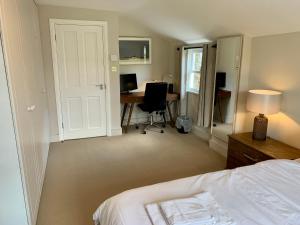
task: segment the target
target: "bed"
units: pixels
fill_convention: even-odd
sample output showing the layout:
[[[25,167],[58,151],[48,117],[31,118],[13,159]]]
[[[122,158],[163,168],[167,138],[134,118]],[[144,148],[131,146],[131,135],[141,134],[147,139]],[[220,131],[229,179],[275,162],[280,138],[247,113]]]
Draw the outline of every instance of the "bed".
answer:
[[[93,216],[95,224],[100,225],[153,225],[145,209],[146,204],[173,199],[191,196],[203,191],[209,192],[216,200],[222,208],[226,209],[230,215],[238,225],[300,225],[300,160],[270,160],[251,166],[243,167],[232,170],[227,170],[190,177],[172,181],[139,188],[126,191],[111,198],[102,203]]]

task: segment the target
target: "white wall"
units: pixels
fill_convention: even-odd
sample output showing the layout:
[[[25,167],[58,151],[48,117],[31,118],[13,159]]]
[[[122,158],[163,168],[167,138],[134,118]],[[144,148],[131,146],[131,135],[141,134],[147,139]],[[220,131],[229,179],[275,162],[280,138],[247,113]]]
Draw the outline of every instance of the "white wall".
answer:
[[[0,223],[8,225],[28,224],[27,220],[25,204],[23,193],[22,180],[20,171],[18,153],[15,133],[10,102],[5,70],[2,51],[2,46],[0,46],[0,103],[1,107],[0,114],[0,134],[1,138],[0,145],[0,178],[1,182],[0,189]]]
[[[53,68],[50,38],[49,23],[49,18],[64,19],[87,20],[100,20],[108,22],[109,50],[109,54],[119,55],[118,42],[118,36],[152,37],[152,65],[121,65],[119,71],[115,72],[110,71],[111,97],[111,113],[112,133],[118,133],[120,130],[120,112],[119,73],[137,73],[138,84],[142,84],[143,81],[154,80],[161,80],[166,75],[170,73],[174,75],[176,82],[178,75],[178,63],[176,61],[178,57],[176,50],[177,42],[171,39],[158,35],[139,23],[128,18],[113,12],[63,7],[40,5],[38,6],[39,12],[40,24],[45,72],[49,102],[50,122],[50,133],[53,140],[57,140],[58,132],[54,82]],[[138,121],[138,114],[134,113],[132,122]],[[110,66],[114,66],[119,67],[118,62],[110,62]],[[145,116],[142,113],[141,117],[143,121]],[[136,107],[135,112],[138,111]]]
[[[152,64],[148,65],[120,65],[120,73],[137,73],[138,84],[140,84],[144,81],[152,80],[157,79],[155,80],[160,80],[169,73],[169,64],[171,43],[171,39],[167,39],[167,38],[153,32],[137,22],[130,19],[128,17],[120,16],[119,19],[119,36],[132,37],[150,37],[152,40]]]
[[[261,37],[253,38],[252,42],[251,65],[250,70],[249,89],[255,89],[262,88],[278,90],[283,92],[283,98],[281,110],[281,113],[269,117],[268,135],[282,141],[294,146],[300,149],[300,106],[299,102],[300,96],[300,65],[299,61],[300,57],[300,32],[298,33],[294,33]],[[249,120],[252,121],[254,115],[252,113]]]
[[[179,56],[176,50],[176,46],[180,45],[181,43],[169,38],[165,37],[154,32],[149,29],[143,25],[140,24],[136,21],[124,16],[119,16],[119,36],[132,37],[150,37],[152,41],[152,63],[149,65],[120,65],[120,74],[133,73],[137,73],[137,79],[139,88],[145,81],[158,80],[162,80],[170,74],[172,74],[175,82],[177,85],[177,79],[179,76],[179,71],[178,66],[179,60]],[[132,123],[143,122],[147,116],[146,114],[141,112],[136,106],[132,116]],[[125,118],[127,119],[128,114]]]
[[[55,97],[54,80],[52,57],[50,35],[49,20],[50,18],[61,19],[101,21],[108,21],[108,26],[109,54],[119,55],[118,44],[118,35],[119,31],[118,26],[118,15],[113,12],[73,8],[38,5],[39,12],[40,26],[41,31],[43,55],[48,96],[49,101],[50,123],[50,133],[53,141],[58,139],[58,132],[57,117]],[[111,115],[112,133],[117,134],[121,132],[120,123],[120,106],[119,83],[119,72],[112,72],[110,69],[111,101]],[[118,62],[110,62],[110,67],[115,66],[118,68]]]
[[[23,183],[24,197],[27,208],[27,213],[29,224],[35,224],[44,177],[49,146],[49,131],[48,120],[47,97],[45,93],[44,77],[41,48],[39,25],[36,4],[31,0],[0,0],[1,11],[0,16],[3,45],[7,75],[9,89],[16,135],[19,159],[19,165]],[[35,111],[28,111],[29,106],[35,106]],[[12,190],[16,187],[12,186]]]

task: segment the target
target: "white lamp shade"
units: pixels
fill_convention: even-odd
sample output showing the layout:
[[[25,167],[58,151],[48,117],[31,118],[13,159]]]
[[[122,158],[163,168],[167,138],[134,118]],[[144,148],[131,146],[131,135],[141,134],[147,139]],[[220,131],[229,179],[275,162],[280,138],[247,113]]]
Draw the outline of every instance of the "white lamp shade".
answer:
[[[262,114],[266,114],[268,115],[278,113],[280,110],[281,99],[282,93],[277,91],[267,90],[250,90],[248,91],[247,104],[247,110],[258,113]]]

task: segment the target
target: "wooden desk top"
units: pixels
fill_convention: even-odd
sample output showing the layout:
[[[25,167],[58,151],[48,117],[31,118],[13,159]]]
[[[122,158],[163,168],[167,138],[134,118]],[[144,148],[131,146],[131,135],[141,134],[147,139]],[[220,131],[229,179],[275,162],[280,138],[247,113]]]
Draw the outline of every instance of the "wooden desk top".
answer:
[[[220,89],[217,91],[217,96],[223,98],[231,97],[231,91]]]
[[[120,99],[121,103],[143,103],[144,95],[146,93],[142,92],[133,92],[130,94],[121,94]],[[179,100],[179,94],[177,93],[168,93],[167,96],[167,101],[170,101],[168,102]]]
[[[263,153],[275,159],[296,159],[300,158],[300,149],[298,149],[281,142],[268,137],[266,141],[261,141],[253,140],[252,137],[252,133],[238,133],[240,134],[235,134],[229,135],[229,137],[243,144]]]

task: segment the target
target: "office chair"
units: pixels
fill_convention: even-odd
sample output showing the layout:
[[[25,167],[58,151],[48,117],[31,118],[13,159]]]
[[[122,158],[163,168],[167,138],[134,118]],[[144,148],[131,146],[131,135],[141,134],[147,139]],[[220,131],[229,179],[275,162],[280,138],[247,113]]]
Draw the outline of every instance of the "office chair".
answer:
[[[142,111],[150,113],[149,114],[149,119],[148,123],[144,124],[145,126],[142,132],[144,134],[146,134],[146,130],[150,130],[151,127],[159,128],[161,133],[164,133],[163,129],[161,128],[166,126],[166,120],[165,116],[166,106],[167,102],[166,101],[168,84],[163,82],[158,82],[160,83],[147,83],[146,86],[145,94],[144,98],[144,102],[143,104],[139,104],[138,106]],[[153,112],[155,112],[163,117],[164,122],[162,127],[156,122],[154,122],[153,116]]]

